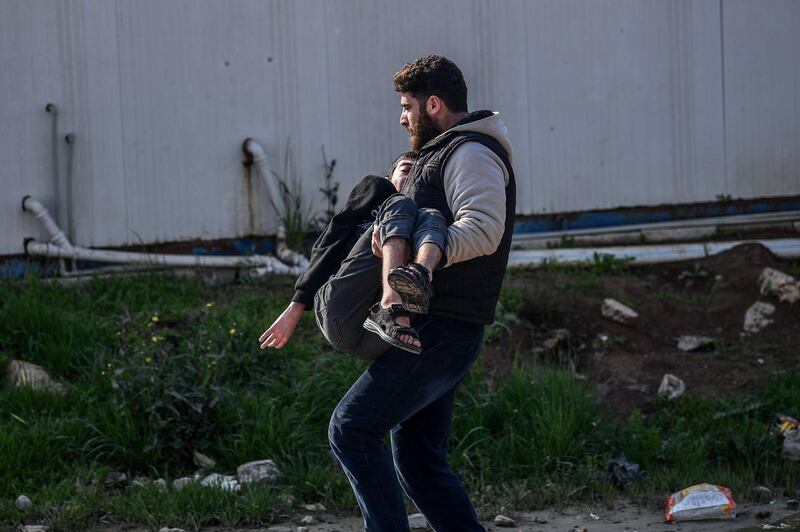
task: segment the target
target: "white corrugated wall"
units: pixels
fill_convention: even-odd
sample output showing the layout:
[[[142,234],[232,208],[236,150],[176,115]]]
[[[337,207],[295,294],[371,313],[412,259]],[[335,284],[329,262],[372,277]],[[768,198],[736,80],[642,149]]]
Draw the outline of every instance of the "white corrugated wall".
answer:
[[[309,199],[321,206],[322,148],[338,161],[335,177],[342,182],[342,198],[361,175],[384,171],[394,154],[407,149],[407,134],[398,126],[399,104],[390,79],[403,63],[430,51],[450,57],[462,68],[470,88],[470,107],[500,110],[512,135],[519,188],[518,213],[531,214],[643,205],[713,201],[719,194],[746,198],[800,194],[800,2],[789,0],[653,0],[427,1],[221,0],[213,3],[187,0],[3,0],[0,11],[0,255],[20,253],[24,236],[44,237],[36,222],[18,208],[23,195],[32,194],[52,208],[66,200],[56,201],[50,140],[51,118],[43,109],[49,101],[59,106],[59,173],[66,176],[66,132],[76,134],[73,173],[74,242],[89,247],[178,240],[223,238],[274,232],[275,223],[261,183],[247,181],[240,145],[247,136],[264,143],[276,171],[284,172],[286,146]]]

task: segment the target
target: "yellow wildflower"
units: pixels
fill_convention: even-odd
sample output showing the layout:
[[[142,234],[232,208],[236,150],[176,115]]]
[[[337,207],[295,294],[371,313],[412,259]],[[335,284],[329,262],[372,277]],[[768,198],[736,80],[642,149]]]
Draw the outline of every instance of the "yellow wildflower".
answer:
[[[236,329],[232,328],[228,331],[230,335],[232,335],[236,334]]]
[[[152,335],[151,340],[153,343],[157,343],[159,341],[159,337],[157,336],[153,336]]]
[[[150,356],[146,356],[145,359],[145,363],[148,364],[152,363],[152,358]]]
[[[209,302],[207,303],[206,304],[206,308],[210,308],[209,309],[213,307],[214,305],[214,303],[213,302]]]
[[[151,317],[151,321],[155,323],[156,323],[160,320],[159,319],[158,315],[155,315]]]

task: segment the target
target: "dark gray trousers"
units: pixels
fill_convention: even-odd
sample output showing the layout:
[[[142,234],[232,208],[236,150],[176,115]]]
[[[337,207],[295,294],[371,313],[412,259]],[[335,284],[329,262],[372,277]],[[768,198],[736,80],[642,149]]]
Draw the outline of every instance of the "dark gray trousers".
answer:
[[[371,244],[373,225],[369,224],[338,270],[320,289],[315,296],[314,307],[317,324],[326,340],[335,348],[359,358],[370,360],[376,359],[388,349],[389,345],[377,336],[365,330],[363,325],[369,310],[381,297],[382,284],[381,275],[382,261],[372,253]],[[418,208],[413,200],[401,194],[396,194],[387,199],[379,208],[375,223],[380,229],[381,244],[390,237],[400,237],[408,239],[412,247],[413,256],[424,243],[434,243],[446,252],[447,225],[443,215],[435,209]]]

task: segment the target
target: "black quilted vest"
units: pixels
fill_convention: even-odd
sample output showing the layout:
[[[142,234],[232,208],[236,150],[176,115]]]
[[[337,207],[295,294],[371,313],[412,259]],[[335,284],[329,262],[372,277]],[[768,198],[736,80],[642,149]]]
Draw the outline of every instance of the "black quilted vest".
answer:
[[[505,228],[499,247],[493,254],[474,258],[435,271],[433,275],[434,296],[428,314],[479,324],[491,324],[494,320],[495,309],[507,265],[513,231],[516,197],[515,176],[506,151],[499,142],[492,137],[478,132],[457,131],[443,134],[421,148],[418,159],[414,164],[403,190],[404,194],[412,198],[419,207],[435,208],[445,216],[448,225],[454,223],[454,216],[446,200],[443,181],[444,169],[449,157],[457,147],[466,142],[479,142],[493,151],[505,165],[509,176],[509,182],[506,188],[506,205]],[[470,114],[457,125],[465,124],[491,116],[490,111],[479,111]]]

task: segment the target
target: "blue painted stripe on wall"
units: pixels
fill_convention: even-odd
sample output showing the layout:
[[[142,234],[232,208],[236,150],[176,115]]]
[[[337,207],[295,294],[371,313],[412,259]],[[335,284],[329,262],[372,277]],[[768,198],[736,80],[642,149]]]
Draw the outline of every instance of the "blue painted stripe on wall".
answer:
[[[596,211],[567,216],[561,215],[549,215],[515,223],[514,232],[520,234],[583,229],[588,229],[673,221],[745,214],[754,214],[800,210],[800,201],[786,201],[784,202],[763,202],[744,205],[712,205],[695,207],[690,209],[691,216],[677,216],[675,207],[666,207],[662,210],[655,211],[651,209],[646,210],[606,211]]]

